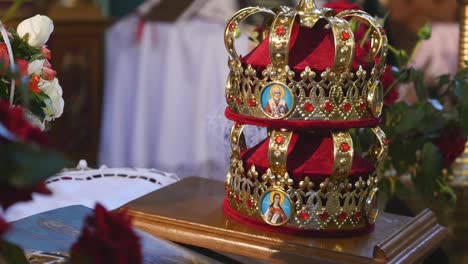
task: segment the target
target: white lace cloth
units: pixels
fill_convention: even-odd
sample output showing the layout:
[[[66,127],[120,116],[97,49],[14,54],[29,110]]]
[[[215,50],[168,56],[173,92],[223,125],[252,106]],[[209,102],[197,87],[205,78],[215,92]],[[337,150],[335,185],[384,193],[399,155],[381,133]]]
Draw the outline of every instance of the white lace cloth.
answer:
[[[52,191],[52,195],[33,194],[33,201],[18,203],[7,209],[4,215],[6,221],[14,221],[32,215],[62,207],[73,205],[82,205],[93,208],[98,201],[109,210],[116,209],[125,204],[135,199],[173,183],[180,179],[174,174],[152,169],[124,168],[109,168],[103,167],[99,169],[89,169],[82,165],[82,169],[64,171],[48,179],[46,182],[48,189]]]

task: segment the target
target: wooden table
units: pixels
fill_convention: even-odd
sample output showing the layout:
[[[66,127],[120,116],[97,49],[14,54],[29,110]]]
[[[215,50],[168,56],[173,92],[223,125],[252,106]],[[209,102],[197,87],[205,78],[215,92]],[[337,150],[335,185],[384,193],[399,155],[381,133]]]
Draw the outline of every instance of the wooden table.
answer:
[[[313,263],[409,263],[420,262],[430,253],[438,247],[447,234],[447,229],[437,224],[435,216],[431,211],[427,210],[412,218],[385,213],[381,214],[377,220],[375,229],[372,233],[360,236],[340,238],[317,238],[305,236],[288,235],[259,230],[235,221],[223,213],[222,204],[225,193],[223,182],[215,181],[197,177],[191,177],[149,194],[129,203],[123,207],[134,217],[134,225],[152,234],[175,242],[207,248],[212,250],[254,258],[276,263],[301,263],[307,261]]]

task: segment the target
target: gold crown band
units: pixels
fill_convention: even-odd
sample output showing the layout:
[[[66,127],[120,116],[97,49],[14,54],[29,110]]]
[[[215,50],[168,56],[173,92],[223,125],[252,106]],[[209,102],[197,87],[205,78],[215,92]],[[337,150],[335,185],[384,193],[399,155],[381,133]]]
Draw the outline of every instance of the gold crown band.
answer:
[[[245,126],[237,123],[236,123],[232,126],[231,131],[231,138],[230,136],[232,154],[236,156],[236,158],[240,158],[240,153],[244,150],[246,149],[246,145],[245,140],[243,133],[243,130]]]
[[[290,40],[293,25],[297,14],[289,10],[286,12],[282,11],[277,14],[272,26],[273,31],[270,33],[269,44],[269,49],[270,59],[273,66],[277,68],[284,68],[288,63],[288,59]]]
[[[388,51],[388,40],[383,27],[371,16],[365,12],[360,10],[345,10],[345,11],[338,13],[336,17],[345,18],[353,18],[358,19],[366,23],[370,26],[372,30],[370,35],[371,37],[371,47],[370,51],[367,56],[368,62],[378,56],[379,60],[376,64],[375,69],[384,69],[387,55]]]
[[[268,154],[268,158],[271,170],[274,175],[284,175],[287,170],[287,163],[288,149],[291,139],[293,132],[289,131],[281,130],[271,130],[270,133],[270,137]]]
[[[389,141],[384,132],[380,127],[373,127],[375,128],[371,128],[377,138],[379,143],[379,147],[375,148],[372,148],[374,149],[368,152],[372,154],[370,155],[373,159],[376,165],[378,171],[381,167],[383,162],[386,158],[387,157]]]
[[[335,183],[339,181],[342,181],[348,177],[352,167],[354,152],[353,142],[350,134],[346,131],[341,131],[339,132],[332,132],[333,143],[334,147],[334,163],[333,170],[330,177],[331,182]]]
[[[296,73],[291,71],[287,65],[281,71],[271,66],[264,70],[261,77],[257,76],[257,71],[249,65],[244,68],[239,61],[230,60],[229,64],[231,69],[226,86],[226,100],[229,107],[233,112],[248,116],[272,119],[299,120],[323,120],[344,121],[359,120],[378,117],[382,108],[383,91],[379,81],[373,81],[379,78],[379,72],[372,70],[370,79],[366,78],[367,72],[361,68],[355,72],[345,72],[338,75],[329,69],[321,74],[321,81],[315,79],[317,74],[308,67],[304,71],[299,73],[300,80],[295,80]],[[289,95],[291,99],[288,107],[290,111],[278,117],[270,115],[264,111],[267,101],[263,96],[264,92],[269,87],[277,84],[283,85],[285,93]],[[277,80],[286,80],[281,83]]]
[[[224,40],[226,48],[231,57],[236,60],[239,60],[239,57],[236,51],[234,44],[238,26],[247,18],[252,15],[259,13],[264,13],[275,17],[275,13],[271,10],[266,8],[256,7],[248,7],[243,9],[242,9],[235,13],[232,18],[228,22],[225,31],[224,36]]]

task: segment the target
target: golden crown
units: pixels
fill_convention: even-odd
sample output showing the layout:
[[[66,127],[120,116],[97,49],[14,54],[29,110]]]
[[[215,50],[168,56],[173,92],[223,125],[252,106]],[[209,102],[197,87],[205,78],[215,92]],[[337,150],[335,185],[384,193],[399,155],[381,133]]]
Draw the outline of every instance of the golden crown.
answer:
[[[374,18],[360,10],[349,10],[338,13],[326,8],[318,9],[313,0],[301,0],[296,8],[281,7],[277,12],[262,7],[250,7],[240,10],[229,20],[225,32],[225,44],[230,55],[229,64],[230,71],[226,87],[227,108],[226,116],[235,122],[231,130],[230,141],[232,150],[229,170],[227,174],[225,207],[227,211],[249,221],[260,222],[273,226],[284,226],[293,230],[369,230],[377,217],[377,196],[380,167],[387,154],[389,141],[378,125],[383,103],[383,93],[380,79],[386,67],[387,39],[384,31]],[[320,72],[315,72],[307,65],[301,72],[288,66],[291,36],[294,25],[311,28],[322,24],[326,21],[325,31],[331,29],[334,40],[334,64]],[[268,43],[270,63],[260,72],[255,65],[246,64],[237,54],[233,45],[237,28],[242,21],[255,13],[266,13],[273,22],[265,27]],[[368,66],[352,66],[355,46],[355,41],[351,23],[353,18],[368,25],[370,45],[366,58],[374,63],[370,70]],[[351,135],[348,130],[352,127],[370,127],[377,140],[365,154],[366,160],[355,152]],[[257,146],[247,149],[242,131],[246,124],[268,126],[268,138]],[[301,172],[296,175],[288,162],[295,158]],[[304,172],[306,167],[319,168],[321,173]],[[312,150],[307,154],[297,154],[297,148]],[[319,159],[329,157],[327,169],[323,169],[325,163]],[[304,138],[305,147],[297,143]],[[355,165],[364,163],[370,165],[361,167]]]
[[[244,125],[235,124],[231,131],[231,144],[232,150],[230,167],[227,175],[226,188],[229,207],[241,214],[267,223],[271,225],[284,225],[291,228],[309,230],[344,230],[363,229],[375,222],[378,213],[377,202],[377,196],[380,167],[388,152],[388,140],[382,130],[378,127],[370,128],[377,138],[377,143],[368,150],[368,157],[375,165],[375,169],[360,175],[354,175],[354,180],[348,178],[352,169],[354,152],[353,142],[348,131],[332,131],[334,165],[331,174],[321,184],[315,184],[308,176],[296,183],[290,176],[287,169],[287,158],[293,132],[284,130],[270,130],[269,137],[268,159],[270,167],[261,175],[253,164],[247,170],[245,162],[241,155],[246,149],[243,133]],[[276,193],[280,194],[283,200],[281,204],[286,204],[290,211],[280,222],[272,222],[271,219],[266,219],[264,201]]]
[[[296,8],[282,7],[276,13],[270,9],[259,7],[247,7],[237,12],[229,21],[226,27],[224,37],[225,45],[230,56],[229,63],[230,72],[226,86],[226,98],[230,111],[246,116],[258,118],[311,121],[316,120],[347,121],[375,118],[380,116],[383,103],[383,93],[380,79],[386,67],[385,62],[387,54],[387,38],[383,29],[375,19],[365,12],[358,10],[348,10],[336,14],[334,10],[326,8],[318,9],[313,0],[302,0]],[[334,63],[322,72],[315,72],[307,66],[302,72],[294,71],[288,64],[292,27],[298,21],[301,26],[312,28],[318,25],[322,20],[327,22],[326,29],[331,29],[334,40]],[[260,72],[251,65],[245,65],[235,50],[234,43],[238,26],[248,17],[258,13],[265,13],[273,23],[265,26],[264,35],[268,35],[270,64]],[[375,63],[369,71],[360,66],[356,69],[351,68],[355,51],[355,40],[351,24],[351,19],[367,24],[369,28],[370,46],[366,59]],[[272,89],[281,89],[281,94],[273,94]],[[272,103],[271,99],[276,100],[276,105]]]

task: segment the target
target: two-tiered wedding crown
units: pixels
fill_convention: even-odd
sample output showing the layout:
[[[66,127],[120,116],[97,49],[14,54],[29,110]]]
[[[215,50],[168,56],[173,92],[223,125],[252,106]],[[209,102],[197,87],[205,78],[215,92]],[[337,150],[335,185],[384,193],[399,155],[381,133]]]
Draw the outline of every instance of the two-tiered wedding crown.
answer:
[[[240,10],[229,20],[225,32],[225,44],[230,57],[228,65],[230,70],[226,86],[227,117],[235,122],[231,132],[232,156],[226,184],[227,192],[225,211],[243,221],[255,224],[266,224],[284,229],[304,231],[315,230],[329,231],[370,230],[377,215],[376,200],[379,166],[386,154],[388,142],[383,132],[378,126],[383,103],[383,93],[380,79],[386,67],[387,39],[384,30],[373,17],[360,10],[348,10],[336,14],[333,9],[318,9],[313,0],[302,0],[295,9],[282,7],[277,11],[259,7],[250,7]],[[234,47],[236,31],[240,23],[248,17],[263,12],[271,23],[264,25],[265,38],[259,46],[244,58],[239,57]],[[370,127],[378,139],[368,152],[366,160],[354,150],[353,141],[348,128]],[[242,131],[245,125],[268,126],[268,137],[258,145],[248,149],[244,143]],[[363,52],[362,47],[357,47],[353,29],[357,21],[367,26],[369,38],[365,61],[359,62],[354,57],[356,51]]]

